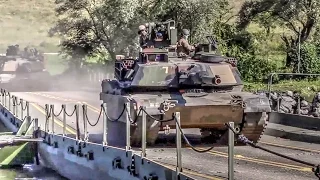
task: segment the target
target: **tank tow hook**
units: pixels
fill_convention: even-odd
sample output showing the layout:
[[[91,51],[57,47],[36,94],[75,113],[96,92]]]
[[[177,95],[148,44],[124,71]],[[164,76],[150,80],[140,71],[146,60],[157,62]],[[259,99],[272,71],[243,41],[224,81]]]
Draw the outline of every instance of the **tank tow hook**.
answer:
[[[240,133],[241,129],[240,131],[240,126],[238,125],[234,127],[234,131],[237,133]]]

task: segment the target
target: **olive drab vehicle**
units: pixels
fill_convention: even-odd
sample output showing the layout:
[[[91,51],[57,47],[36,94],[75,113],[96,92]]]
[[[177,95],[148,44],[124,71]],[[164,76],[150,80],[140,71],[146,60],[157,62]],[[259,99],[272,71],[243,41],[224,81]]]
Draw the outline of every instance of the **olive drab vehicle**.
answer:
[[[267,97],[257,95],[247,92],[242,91],[243,85],[240,74],[237,68],[237,59],[222,56],[215,53],[217,45],[212,37],[208,37],[209,43],[205,44],[199,44],[195,49],[193,56],[183,60],[177,56],[175,49],[175,45],[177,41],[177,33],[174,22],[170,21],[166,23],[156,24],[151,27],[149,23],[149,35],[152,36],[159,26],[166,29],[163,38],[162,44],[168,44],[165,46],[157,46],[157,41],[151,41],[150,46],[142,49],[140,55],[137,59],[117,58],[115,65],[115,80],[111,80],[107,79],[102,82],[102,91],[100,95],[100,99],[107,103],[107,112],[109,117],[115,120],[109,123],[118,124],[113,126],[119,130],[114,130],[118,139],[113,138],[114,141],[120,141],[121,128],[125,127],[126,119],[127,115],[119,116],[128,112],[123,110],[126,103],[130,104],[129,108],[131,120],[138,120],[132,124],[131,131],[131,141],[133,145],[141,143],[141,115],[139,107],[146,106],[147,118],[147,141],[150,145],[154,144],[159,132],[169,128],[175,128],[175,121],[161,122],[157,121],[153,118],[164,119],[172,119],[173,112],[180,112],[182,129],[195,128],[199,128],[203,139],[213,140],[222,144],[226,143],[227,128],[224,123],[230,122],[234,122],[236,130],[244,135],[254,142],[258,141],[263,132],[265,123],[271,110],[269,102]]]
[[[1,88],[4,88],[13,91],[25,90],[29,91],[34,90],[44,90],[48,89],[50,83],[48,82],[50,78],[50,74],[46,70],[43,63],[44,59],[42,55],[35,49],[31,49],[30,52],[26,47],[22,53],[17,45],[12,46],[8,46],[8,48],[5,56],[0,56],[0,80]]]

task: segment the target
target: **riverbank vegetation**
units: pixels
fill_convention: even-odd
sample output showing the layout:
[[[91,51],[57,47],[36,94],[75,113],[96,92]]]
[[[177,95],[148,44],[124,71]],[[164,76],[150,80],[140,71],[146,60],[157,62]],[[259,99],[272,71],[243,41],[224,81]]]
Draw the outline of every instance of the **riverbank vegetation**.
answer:
[[[59,38],[61,42],[61,48],[67,59],[72,61],[75,67],[79,67],[83,62],[88,60],[106,64],[114,59],[116,54],[135,54],[137,49],[137,34],[138,26],[147,22],[160,21],[171,19],[175,20],[179,30],[186,28],[191,31],[190,42],[199,43],[204,41],[206,35],[214,35],[218,41],[219,49],[221,54],[238,58],[238,66],[248,90],[266,89],[266,83],[269,73],[273,72],[314,73],[320,73],[320,45],[319,27],[320,4],[319,0],[302,0],[298,1],[286,0],[256,0],[252,1],[238,0],[148,0],[119,0],[115,1],[107,0],[96,1],[90,0],[79,0],[75,1],[65,0],[57,0],[53,6],[57,18],[49,31],[50,37]],[[315,79],[307,80],[301,77],[299,83],[291,81],[281,81],[277,86],[283,90],[290,88],[298,89],[316,86],[320,83]],[[299,49],[299,41],[301,45],[300,64],[298,60]]]
[[[0,13],[1,17],[0,24],[0,52],[4,53],[8,45],[18,44],[23,48],[26,46],[33,46],[42,51],[47,52],[56,52],[60,49],[56,47],[59,43],[59,37],[48,37],[48,31],[54,24],[56,20],[54,8],[56,7],[53,0],[42,1],[34,0],[20,1],[22,0],[7,0],[5,1],[1,1],[0,6]]]

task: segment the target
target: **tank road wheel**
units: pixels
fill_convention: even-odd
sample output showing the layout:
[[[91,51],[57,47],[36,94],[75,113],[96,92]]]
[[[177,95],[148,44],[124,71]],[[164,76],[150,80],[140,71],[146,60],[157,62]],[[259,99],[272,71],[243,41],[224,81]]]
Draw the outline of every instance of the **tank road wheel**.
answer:
[[[246,113],[244,118],[244,122],[242,125],[241,133],[247,137],[247,138],[255,143],[257,143],[262,135],[265,128],[266,123],[268,118],[268,114],[265,112],[255,112],[251,113]]]
[[[202,142],[206,142],[210,140],[211,138],[211,129],[202,128],[201,130],[200,128],[201,140]]]
[[[228,142],[228,131],[226,128],[225,130],[219,129],[200,129],[201,135],[201,141],[204,143],[217,143],[223,145],[227,144]],[[236,132],[240,132],[240,125],[236,125],[235,128]]]
[[[156,140],[157,140],[159,131],[160,131],[160,122],[153,119],[147,116],[147,145],[152,146],[154,145]],[[142,134],[142,117],[138,118],[137,125],[132,127],[131,130],[131,142],[132,146],[141,146]],[[155,118],[160,119],[161,116],[160,115],[158,116],[152,116]]]
[[[228,145],[228,129],[227,129],[225,130],[221,133],[221,135],[219,139],[218,138],[217,144],[224,145]],[[235,132],[239,133],[241,130],[240,125],[235,124],[234,126],[235,126],[234,128]],[[236,136],[235,139],[236,141]]]

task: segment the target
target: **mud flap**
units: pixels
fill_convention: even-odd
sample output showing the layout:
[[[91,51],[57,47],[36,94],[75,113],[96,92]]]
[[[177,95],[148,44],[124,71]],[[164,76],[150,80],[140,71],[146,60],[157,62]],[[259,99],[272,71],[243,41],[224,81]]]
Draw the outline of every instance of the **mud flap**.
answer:
[[[254,112],[252,113],[246,113],[245,116],[244,123],[242,127],[241,133],[247,137],[247,138],[255,143],[257,143],[260,139],[262,134],[263,134],[265,127],[265,123],[266,123],[268,118],[268,114],[265,112]]]

